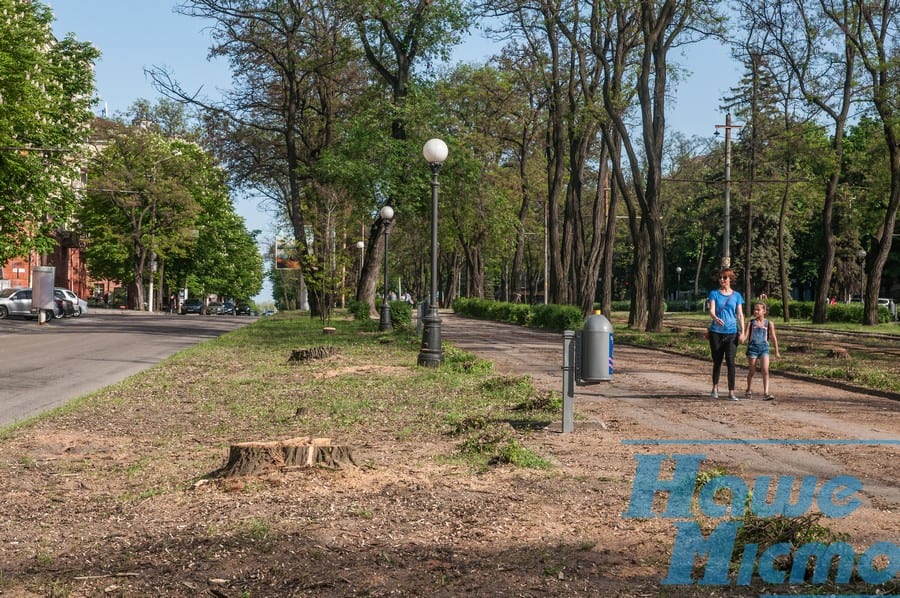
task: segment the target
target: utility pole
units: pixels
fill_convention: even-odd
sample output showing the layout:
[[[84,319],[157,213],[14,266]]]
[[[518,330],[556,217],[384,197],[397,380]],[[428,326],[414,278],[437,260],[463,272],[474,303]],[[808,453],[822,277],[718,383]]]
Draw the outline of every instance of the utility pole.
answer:
[[[724,223],[721,264],[721,268],[731,268],[730,239],[730,192],[731,170],[731,128],[740,129],[741,126],[732,124],[731,117],[731,113],[726,113],[726,121],[724,125],[715,125],[716,129],[725,128],[725,171],[724,194]]]

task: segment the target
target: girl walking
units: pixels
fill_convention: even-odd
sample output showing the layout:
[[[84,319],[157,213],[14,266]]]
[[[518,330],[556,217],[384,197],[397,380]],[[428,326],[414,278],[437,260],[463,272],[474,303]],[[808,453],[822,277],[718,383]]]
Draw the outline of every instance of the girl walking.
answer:
[[[766,318],[768,311],[767,303],[761,302],[756,302],[753,308],[754,317],[747,325],[745,336],[748,340],[748,345],[746,353],[748,358],[748,368],[746,398],[752,398],[752,381],[755,373],[757,361],[759,362],[762,375],[764,400],[768,401],[776,398],[770,393],[769,380],[769,353],[770,341],[774,349],[775,358],[781,358],[774,324]]]
[[[713,362],[711,398],[719,398],[718,387],[722,362],[726,362],[728,385],[728,400],[738,401],[735,391],[736,376],[735,363],[737,345],[744,340],[744,316],[741,307],[744,303],[742,295],[731,287],[735,277],[734,270],[724,267],[719,273],[719,288],[708,292],[708,310],[712,320],[708,330],[709,343]]]

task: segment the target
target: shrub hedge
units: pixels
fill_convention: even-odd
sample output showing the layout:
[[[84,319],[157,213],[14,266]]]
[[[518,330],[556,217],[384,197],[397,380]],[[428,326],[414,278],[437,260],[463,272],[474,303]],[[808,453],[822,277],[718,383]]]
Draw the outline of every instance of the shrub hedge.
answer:
[[[528,305],[474,298],[458,298],[453,305],[454,312],[473,317],[556,331],[580,329],[583,324],[584,318],[579,308],[573,306],[559,305]]]
[[[458,313],[474,317],[557,331],[581,329],[584,318],[579,308],[573,306],[548,304],[528,305],[474,298],[458,298],[453,305],[453,309]],[[826,312],[826,322],[863,323],[863,305],[858,303],[828,305]],[[791,317],[800,320],[812,320],[814,302],[790,301]],[[783,318],[783,306],[781,300],[769,299],[764,302],[768,305],[770,317]],[[891,321],[891,315],[887,308],[879,305],[878,312],[879,323],[887,323]],[[611,305],[613,311],[630,311],[630,301],[614,301]],[[705,298],[692,306],[697,311],[705,311]]]

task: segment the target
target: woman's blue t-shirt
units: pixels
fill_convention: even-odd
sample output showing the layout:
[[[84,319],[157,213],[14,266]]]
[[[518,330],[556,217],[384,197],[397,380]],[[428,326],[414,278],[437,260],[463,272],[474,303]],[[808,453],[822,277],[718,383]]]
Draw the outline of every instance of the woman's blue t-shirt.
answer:
[[[723,334],[738,333],[737,325],[736,312],[744,303],[741,293],[733,289],[731,295],[724,295],[717,289],[713,289],[708,296],[708,300],[715,302],[717,316],[723,321],[723,325],[718,325],[714,320],[710,326],[709,331]]]

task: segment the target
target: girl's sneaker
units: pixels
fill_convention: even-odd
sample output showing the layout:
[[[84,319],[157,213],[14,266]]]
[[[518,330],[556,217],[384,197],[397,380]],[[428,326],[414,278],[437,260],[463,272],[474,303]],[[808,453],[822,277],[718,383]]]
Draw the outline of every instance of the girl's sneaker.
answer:
[[[764,400],[767,401],[771,401],[775,400],[775,396],[771,394],[767,394],[764,396]]]
[[[716,390],[712,390],[710,394],[710,398],[717,399],[718,397],[718,393]]]

